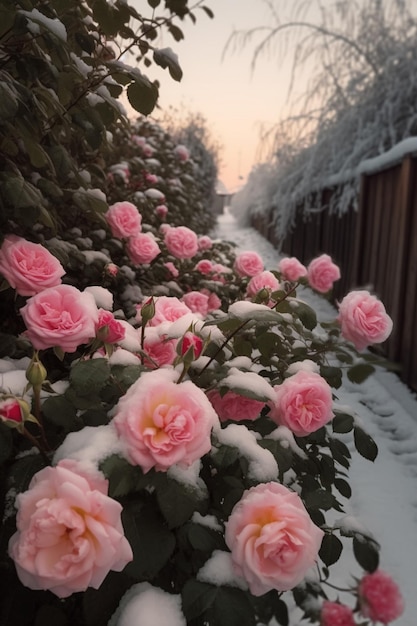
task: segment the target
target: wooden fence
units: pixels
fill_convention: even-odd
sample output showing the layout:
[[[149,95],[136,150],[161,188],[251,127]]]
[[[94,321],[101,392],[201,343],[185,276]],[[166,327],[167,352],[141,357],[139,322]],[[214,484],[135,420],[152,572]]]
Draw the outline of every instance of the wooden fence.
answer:
[[[382,300],[394,323],[393,333],[383,346],[385,355],[400,366],[400,376],[413,390],[417,391],[417,157],[408,155],[400,163],[373,174],[362,176],[358,211],[350,210],[340,218],[325,211],[298,218],[294,231],[280,245],[282,252],[291,256],[296,256],[305,264],[320,253],[328,253],[341,268],[342,279],[336,283],[334,293],[335,299],[340,299],[350,290],[360,287],[367,287]],[[270,226],[271,215],[253,221],[253,226],[274,244],[278,245]],[[332,190],[323,190],[323,202]]]

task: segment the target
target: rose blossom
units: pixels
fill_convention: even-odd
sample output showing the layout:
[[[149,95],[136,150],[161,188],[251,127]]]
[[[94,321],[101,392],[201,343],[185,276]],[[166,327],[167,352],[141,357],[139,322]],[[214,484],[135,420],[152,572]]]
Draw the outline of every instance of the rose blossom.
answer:
[[[244,492],[243,496],[233,509],[225,527],[225,541],[230,550],[236,573],[247,581],[251,593],[256,596],[262,595],[273,589],[280,591],[290,590],[300,583],[309,568],[314,565],[324,533],[312,521],[299,496],[282,485],[274,482],[260,484]]]
[[[207,259],[201,259],[196,265],[194,269],[202,274],[206,275],[210,274],[213,270],[213,264],[211,260]]]
[[[322,255],[312,260],[307,268],[307,276],[310,286],[315,290],[321,293],[326,293],[333,287],[333,283],[341,277],[340,270],[338,266],[334,264],[330,256],[326,254],[322,254]]]
[[[217,295],[216,293],[212,292],[209,293],[209,298],[208,302],[209,312],[220,309],[222,303],[220,299]]]
[[[252,277],[258,274],[264,270],[264,264],[259,254],[253,251],[246,251],[239,254],[236,258],[234,264],[234,268],[238,275],[242,277]]]
[[[55,286],[61,283],[61,277],[66,273],[58,259],[49,252],[44,246],[28,241],[23,238],[13,235],[6,235],[0,250],[0,272],[14,289],[22,296],[32,296],[46,288]]]
[[[352,610],[348,606],[335,602],[325,601],[322,604],[320,626],[356,626]]]
[[[31,342],[34,348],[38,350],[53,347],[59,347],[66,352],[74,352],[79,345],[86,343],[95,336],[95,331],[98,320],[98,310],[92,295],[87,292],[81,292],[75,287],[68,285],[60,285],[47,289],[29,298],[25,306],[19,310],[27,329],[24,334]]]
[[[127,457],[130,463],[140,466],[145,474],[153,467],[160,471],[167,471],[174,463],[186,467],[208,452],[211,448],[210,436],[212,427],[218,423],[218,418],[203,391],[188,380],[177,385],[178,373],[172,369],[160,369],[145,373],[131,386],[116,406],[114,420],[120,438],[125,444]]]
[[[160,218],[163,219],[165,218],[168,212],[168,207],[165,205],[163,204],[156,206],[155,211],[156,215]]]
[[[178,270],[172,262],[165,262],[164,265],[167,269],[171,276],[175,278],[179,276],[179,272]]]
[[[203,235],[198,238],[198,246],[199,250],[204,251],[211,249],[213,245],[212,239],[208,236],[207,235]]]
[[[175,147],[174,151],[175,155],[179,158],[180,161],[184,161],[184,162],[188,160],[190,155],[189,156],[189,151],[187,147],[181,144],[180,144]]]
[[[166,339],[166,335],[161,335],[156,328],[148,326],[146,329],[143,349],[149,358],[150,359],[145,359],[145,363],[149,368],[161,367],[165,365],[172,365],[177,355],[176,351],[177,339]]]
[[[105,216],[108,224],[114,237],[127,238],[137,234],[141,231],[141,225],[142,217],[135,205],[129,202],[125,201],[123,202],[118,202],[110,206]]]
[[[151,234],[139,233],[129,239],[127,245],[127,253],[132,263],[137,264],[149,264],[159,255],[161,251],[158,244]]]
[[[288,257],[280,260],[278,265],[278,269],[285,279],[295,282],[307,275],[307,268],[295,257]]]
[[[297,436],[305,436],[319,429],[333,418],[332,405],[332,392],[330,386],[319,374],[303,370],[299,370],[296,374],[287,379],[280,385],[273,386],[276,397],[275,401],[271,407],[270,416],[277,424],[286,426]]]
[[[119,342],[125,338],[126,330],[124,326],[117,320],[111,312],[103,309],[98,309],[98,321],[96,327],[96,334],[103,342],[111,344]]]
[[[132,550],[124,535],[121,519],[121,505],[108,496],[108,483],[100,472],[93,470],[88,473],[80,469],[76,461],[61,461],[57,466],[44,468],[33,477],[27,491],[18,495],[16,499],[17,512],[17,531],[9,540],[9,554],[15,562],[17,573],[23,585],[35,590],[49,590],[59,597],[64,598],[91,587],[98,589],[110,570],[121,571],[133,558]]]
[[[279,289],[280,285],[278,280],[272,272],[268,271],[262,271],[262,272],[251,278],[247,286],[246,296],[250,297],[254,297],[260,290],[265,289],[271,292]]]
[[[366,574],[361,580],[358,587],[359,602],[361,614],[375,622],[379,622],[387,624],[397,619],[404,612],[404,602],[398,586],[388,574],[380,569],[371,573]]]
[[[258,418],[265,404],[264,402],[249,398],[229,390],[222,397],[218,389],[212,389],[207,392],[207,396],[212,404],[221,421],[232,420],[238,422],[244,420],[254,420]]]
[[[365,290],[349,292],[343,299],[339,306],[339,313],[338,320],[341,326],[341,332],[344,338],[353,343],[357,350],[362,350],[369,345],[377,343],[381,343],[387,339],[391,332],[393,324],[391,319],[388,315],[382,302]]]
[[[197,313],[204,317],[208,314],[208,304],[209,298],[207,294],[197,291],[192,291],[187,293],[182,296],[182,300],[189,308],[192,312]]]
[[[186,226],[179,226],[177,227],[172,227],[165,232],[164,239],[165,244],[169,253],[179,259],[188,259],[193,257],[198,251],[198,239],[197,234]]]
[[[155,309],[154,316],[149,320],[148,325],[151,326],[157,326],[164,322],[173,322],[187,314],[191,313],[191,309],[177,298],[168,296],[161,296],[154,299],[154,305]],[[140,306],[138,308],[136,317],[137,321],[141,322]]]

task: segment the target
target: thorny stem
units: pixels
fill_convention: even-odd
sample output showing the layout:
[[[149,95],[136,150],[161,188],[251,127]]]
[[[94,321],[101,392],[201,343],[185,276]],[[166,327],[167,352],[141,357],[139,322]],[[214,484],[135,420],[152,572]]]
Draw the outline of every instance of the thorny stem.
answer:
[[[45,450],[41,445],[37,439],[36,437],[35,437],[24,427],[22,432],[25,437],[38,449],[41,455],[45,461],[48,465],[51,465],[51,462]]]
[[[49,445],[47,441],[43,424],[41,412],[41,401],[40,394],[42,386],[40,385],[33,385],[34,408],[35,416],[38,422],[42,442],[46,450],[49,450]]]

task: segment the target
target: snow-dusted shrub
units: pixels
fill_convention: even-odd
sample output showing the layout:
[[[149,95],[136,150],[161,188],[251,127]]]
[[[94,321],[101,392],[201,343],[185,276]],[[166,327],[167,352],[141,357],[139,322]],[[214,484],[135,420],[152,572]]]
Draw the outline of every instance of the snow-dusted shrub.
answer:
[[[248,189],[240,193],[236,203],[248,208],[251,215],[272,211],[272,219],[277,239],[282,239],[294,225],[298,209],[303,213],[325,209],[338,214],[357,208],[361,163],[386,152],[407,138],[417,136],[417,56],[416,52],[417,22],[416,6],[409,0],[365,0],[358,2],[336,2],[323,7],[321,2],[295,2],[290,18],[285,18],[284,2],[277,0],[270,5],[272,23],[241,33],[235,33],[231,41],[239,45],[254,45],[253,66],[263,53],[283,55],[290,49],[294,50],[292,87],[299,92],[298,77],[308,77],[307,86],[293,104],[291,115],[280,121],[261,138],[269,165],[257,167],[249,178]],[[332,192],[324,201],[320,191],[330,188]],[[268,174],[266,182],[257,174],[265,169]]]
[[[275,268],[243,276],[232,243],[213,241],[188,259],[173,255],[161,244],[160,270],[170,264],[170,275],[158,285],[141,283],[141,300],[128,323],[113,308],[113,287],[91,286],[82,291],[66,284],[47,287],[32,296],[17,296],[16,305],[24,316],[26,330],[3,348],[0,400],[0,429],[3,507],[3,526],[0,558],[5,602],[1,618],[4,623],[35,624],[53,614],[55,622],[95,625],[167,622],[184,625],[248,626],[299,623],[330,624],[330,615],[356,616],[366,626],[377,616],[400,616],[403,602],[394,581],[382,574],[396,606],[390,612],[372,595],[375,585],[364,585],[370,575],[379,575],[379,544],[359,523],[343,519],[344,504],[351,496],[348,474],[352,447],[372,462],[378,449],[354,412],[336,402],[344,371],[351,381],[362,381],[374,370],[375,355],[357,352],[350,340],[355,320],[352,316],[346,340],[343,325],[337,318],[318,323],[315,311],[297,295],[298,287],[308,288],[307,277],[290,282]],[[356,562],[355,581],[343,594],[344,605],[333,590],[332,568],[351,541]],[[389,319],[382,306],[368,310],[365,305],[357,329],[362,339],[361,348],[374,341],[375,316],[387,324]],[[258,290],[248,289],[257,278]]]

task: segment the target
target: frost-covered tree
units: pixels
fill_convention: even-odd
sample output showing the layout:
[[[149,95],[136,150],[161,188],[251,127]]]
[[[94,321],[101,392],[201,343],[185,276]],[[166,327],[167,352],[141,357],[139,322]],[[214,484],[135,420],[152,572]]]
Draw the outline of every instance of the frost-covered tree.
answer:
[[[282,237],[294,223],[296,207],[301,207],[305,211],[327,208],[332,212],[341,213],[356,205],[359,179],[359,164],[364,160],[385,152],[404,139],[417,134],[417,8],[413,0],[360,0],[349,2],[317,0],[313,3],[295,2],[291,19],[283,19],[283,2],[266,0],[271,13],[271,24],[232,34],[226,50],[231,46],[254,45],[252,65],[254,69],[263,54],[277,53],[280,59],[290,48],[293,52],[291,89],[293,94],[300,72],[308,66],[311,77],[301,99],[294,100],[293,115],[280,121],[262,137],[263,144],[268,146],[269,152],[265,157],[274,164],[270,171],[270,200],[268,208],[274,207],[274,223],[277,236]],[[328,207],[323,207],[317,191],[336,185],[337,189],[332,195]],[[235,208],[245,210],[245,195],[241,194],[234,201]],[[265,202],[252,204],[251,210],[254,214],[265,211]]]

